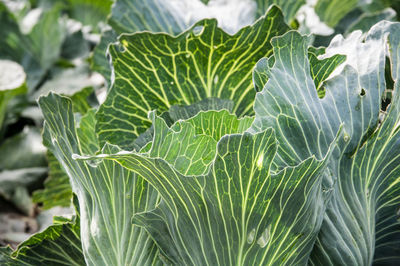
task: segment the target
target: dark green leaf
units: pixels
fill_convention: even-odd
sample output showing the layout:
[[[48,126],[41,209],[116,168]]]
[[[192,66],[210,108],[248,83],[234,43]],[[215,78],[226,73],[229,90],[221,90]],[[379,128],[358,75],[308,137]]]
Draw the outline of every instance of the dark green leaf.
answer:
[[[255,94],[251,80],[251,71],[254,65],[261,57],[270,55],[272,51],[270,43],[271,38],[280,35],[288,30],[281,13],[278,8],[273,7],[267,15],[259,20],[253,25],[244,28],[234,35],[229,35],[217,27],[217,20],[203,20],[176,38],[166,34],[156,34],[145,32],[132,35],[122,35],[119,40],[121,45],[113,45],[109,48],[113,63],[115,78],[113,86],[109,92],[106,100],[97,113],[97,130],[101,143],[109,142],[124,147],[130,147],[136,137],[150,126],[150,122],[147,118],[147,112],[156,109],[161,112],[168,110],[170,106],[177,104],[183,104],[187,105],[211,97],[233,100],[234,104],[233,110],[237,115],[251,114]]]

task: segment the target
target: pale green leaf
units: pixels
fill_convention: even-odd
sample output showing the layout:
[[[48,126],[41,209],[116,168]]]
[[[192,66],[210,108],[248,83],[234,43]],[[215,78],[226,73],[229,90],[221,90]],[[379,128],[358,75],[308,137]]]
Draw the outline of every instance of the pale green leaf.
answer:
[[[233,108],[233,102],[229,100],[225,99],[213,98],[207,98],[203,100],[190,105],[175,105],[170,108],[168,112],[161,113],[161,116],[166,124],[170,126],[179,120],[185,120],[193,117],[202,111],[207,111],[211,110],[218,111],[225,110],[231,113]],[[145,146],[149,144],[153,138],[154,134],[154,129],[153,124],[150,128],[143,133],[135,140],[133,145],[136,150],[141,150]]]
[[[48,209],[57,206],[69,206],[72,198],[72,191],[69,179],[67,175],[55,156],[49,151],[47,151],[47,157],[49,170],[48,177],[44,183],[44,188],[33,193],[33,200],[34,202],[43,204],[43,209]],[[78,110],[85,111],[80,114],[85,114],[80,120],[77,130],[81,140],[82,149],[87,153],[94,153],[99,149],[96,136],[94,134],[95,115],[95,110],[86,110],[88,103],[84,98],[82,99],[73,99],[73,110],[76,111]],[[80,105],[76,103],[82,103],[82,107],[78,108]],[[82,92],[89,91],[87,90],[83,90]]]
[[[295,165],[311,155],[320,158],[328,148],[338,129],[343,125],[342,135],[325,174],[325,189],[333,188],[332,196],[328,204],[324,219],[310,262],[314,265],[370,265],[374,259],[374,251],[376,243],[375,260],[382,262],[398,259],[395,254],[399,239],[397,233],[399,224],[395,217],[400,204],[398,158],[398,127],[397,98],[392,99],[392,104],[384,121],[379,119],[382,96],[386,88],[385,79],[385,61],[388,38],[393,80],[398,81],[398,54],[399,40],[397,35],[392,33],[399,31],[399,24],[384,22],[373,27],[364,39],[361,32],[355,32],[345,39],[340,36],[336,37],[320,59],[324,59],[336,54],[346,55],[346,61],[334,70],[323,83],[326,93],[322,99],[319,98],[310,70],[310,64],[307,54],[307,38],[291,32],[273,40],[275,63],[268,71],[268,80],[262,92],[257,95],[255,106],[256,117],[253,130],[258,132],[267,127],[275,127],[280,144],[276,166]]]
[[[33,202],[39,203],[43,204],[43,209],[48,209],[57,206],[70,206],[72,195],[71,187],[68,176],[64,171],[62,167],[55,157],[51,152],[47,151],[47,158],[49,170],[48,177],[44,183],[44,188],[33,192]],[[93,135],[94,131],[95,117],[94,119],[95,110],[92,108],[93,104],[90,100],[93,95],[93,87],[87,87],[82,90],[77,92],[70,97],[73,103],[73,112],[77,115],[83,115],[81,119],[80,119],[78,131],[84,130],[86,133],[81,133],[82,139],[82,144],[88,152],[95,152],[99,149],[98,147],[97,138]]]
[[[60,162],[70,179],[73,190],[77,195],[79,201],[81,217],[81,236],[84,256],[88,265],[150,265],[158,261],[158,250],[153,242],[144,230],[131,224],[131,217],[136,213],[154,208],[158,200],[158,195],[142,178],[113,162],[90,162],[74,161],[73,156],[91,154],[97,150],[96,145],[97,141],[94,131],[94,120],[83,126],[81,121],[80,128],[76,128],[72,108],[72,102],[67,98],[50,93],[48,96],[39,98],[39,103],[45,118],[44,143]],[[102,153],[111,153],[120,151],[116,146],[107,145],[102,149]]]

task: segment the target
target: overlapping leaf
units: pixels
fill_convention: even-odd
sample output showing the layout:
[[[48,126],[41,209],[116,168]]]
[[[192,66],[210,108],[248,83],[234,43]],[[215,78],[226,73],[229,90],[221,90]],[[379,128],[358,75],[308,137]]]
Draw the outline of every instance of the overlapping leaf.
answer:
[[[169,130],[161,118],[154,118],[154,140],[150,151],[146,153],[127,152],[111,155],[104,154],[87,159],[99,158],[115,160],[125,167],[143,176],[160,194],[163,200],[154,211],[134,215],[134,223],[143,226],[152,236],[165,256],[174,264],[182,265],[249,265],[306,263],[321,224],[326,195],[321,190],[322,174],[327,162],[327,156],[320,161],[314,158],[307,159],[294,168],[289,167],[278,173],[271,172],[270,168],[277,150],[277,146],[273,129],[268,129],[254,135],[243,131],[250,125],[252,119],[239,120],[225,111],[198,113],[198,115],[188,120],[176,123]]]
[[[323,81],[328,78],[331,73],[342,63],[345,61],[346,57],[343,55],[334,55],[328,58],[318,59],[318,56],[325,53],[325,48],[320,48],[310,47],[308,50],[308,55],[310,66],[310,72],[316,88],[318,92],[319,97],[325,96],[325,91],[323,87]],[[269,76],[269,72],[275,61],[274,55],[268,58],[263,58],[257,63],[253,72],[253,81],[255,88],[257,92],[261,91],[268,80]]]
[[[251,71],[256,61],[264,56],[268,56],[272,51],[270,43],[271,38],[282,34],[289,29],[286,25],[278,8],[274,7],[267,14],[253,25],[244,28],[234,35],[230,36],[218,28],[216,20],[203,20],[184,33],[176,37],[164,34],[156,34],[145,32],[132,35],[121,35],[120,40],[121,45],[110,45],[110,52],[113,62],[115,77],[113,86],[109,92],[106,100],[97,113],[97,130],[102,144],[106,141],[125,147],[129,147],[137,136],[151,124],[147,118],[147,112],[153,109],[164,111],[174,104],[190,104],[208,97],[214,97],[233,100],[234,104],[234,112],[239,115],[251,113],[254,97],[254,92],[251,80]]]
[[[183,122],[178,122],[169,130],[163,119],[154,117],[154,112],[152,113],[154,130],[154,136],[150,152],[150,156],[163,158],[170,163],[181,173],[185,175],[200,175],[206,173],[215,156],[215,148],[218,140],[223,136],[227,134],[242,133],[251,125],[253,119],[248,117],[238,120],[226,110],[219,111],[201,112],[198,115]]]

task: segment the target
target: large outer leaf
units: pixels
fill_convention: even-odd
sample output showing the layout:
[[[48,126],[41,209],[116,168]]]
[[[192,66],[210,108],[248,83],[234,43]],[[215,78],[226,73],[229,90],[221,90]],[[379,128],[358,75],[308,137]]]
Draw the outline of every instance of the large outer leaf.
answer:
[[[248,0],[212,1],[209,6],[207,1],[204,6],[199,0],[117,0],[113,6],[111,15],[108,22],[112,29],[105,31],[102,37],[99,45],[95,48],[92,67],[104,76],[110,84],[111,69],[105,55],[109,44],[117,41],[117,36],[124,33],[133,33],[141,31],[162,32],[170,34],[175,36],[181,33],[200,20],[206,18],[215,18],[219,21],[220,27],[230,33],[235,33],[241,28],[252,23],[258,18],[264,15],[271,5],[277,4],[282,10],[286,22],[291,22],[300,6],[306,1],[302,0],[300,1],[262,0]]]
[[[256,113],[254,127],[255,131],[271,126],[276,129],[278,140],[283,143],[287,143],[291,145],[281,147],[279,164],[292,165],[314,154],[319,158],[325,153],[341,124],[344,123],[342,144],[345,152],[352,153],[361,140],[365,132],[374,128],[377,124],[380,100],[384,89],[384,84],[376,88],[377,84],[384,82],[384,61],[383,40],[378,36],[374,38],[370,36],[371,41],[366,44],[360,43],[360,34],[356,33],[349,37],[348,44],[353,44],[349,48],[346,63],[351,62],[352,66],[338,67],[332,74],[342,71],[341,75],[331,79],[325,82],[326,95],[322,100],[318,96],[314,81],[310,73],[310,66],[307,54],[308,39],[295,32],[290,32],[279,38],[273,39],[275,62],[274,66],[268,71],[269,79],[262,92],[257,95],[254,108]],[[363,97],[361,94],[363,89],[366,93]],[[346,99],[342,95],[347,95]],[[296,135],[300,134],[300,138]]]
[[[329,188],[336,179],[333,196],[329,203],[319,237],[310,262],[319,265],[333,265],[350,264],[358,265],[371,264],[374,256],[375,229],[381,252],[377,248],[377,257],[385,251],[389,253],[391,247],[399,244],[393,240],[398,229],[391,231],[399,224],[395,219],[395,206],[400,206],[398,178],[400,174],[396,169],[399,150],[396,145],[397,122],[398,116],[395,112],[392,117],[393,122],[385,122],[371,139],[371,134],[377,129],[381,98],[385,88],[385,57],[386,53],[385,34],[399,30],[399,24],[391,24],[392,29],[386,29],[387,24],[383,23],[374,27],[364,40],[359,32],[354,33],[345,40],[339,36],[333,40],[327,51],[326,57],[336,53],[346,54],[347,60],[343,67],[336,68],[330,79],[323,83],[327,93],[323,99],[318,99],[317,92],[313,82],[307,57],[307,40],[296,33],[292,32],[273,40],[276,63],[268,72],[269,79],[262,92],[257,97],[255,107],[256,114],[255,127],[256,131],[269,126],[276,128],[280,143],[288,143],[288,149],[282,148],[279,153],[281,157],[276,162],[277,167],[288,164],[295,164],[311,154],[316,154],[318,159],[323,154],[338,128],[343,122],[343,136],[326,172],[326,184]],[[392,33],[390,41],[392,65],[398,69],[396,58],[399,44]],[[385,131],[385,123],[391,124]]]
[[[68,176],[65,172],[55,156],[51,152],[47,151],[47,158],[49,170],[48,177],[44,183],[44,189],[34,191],[33,196],[33,202],[40,203],[42,204],[43,209],[48,209],[57,206],[70,206],[72,195],[72,191]],[[70,96],[73,103],[73,112],[78,116],[82,115],[84,116],[80,119],[79,128],[86,128],[88,134],[81,134],[85,138],[81,145],[90,145],[94,147],[88,150],[98,150],[97,138],[94,136],[95,114],[95,109],[91,109],[89,97],[93,94],[93,87],[88,87]],[[84,136],[90,136],[89,138]]]
[[[399,259],[398,255],[400,242],[398,214],[397,212],[400,205],[400,187],[399,180],[400,174],[398,157],[400,153],[400,148],[398,144],[400,137],[398,133],[399,112],[398,108],[399,98],[396,90],[396,96],[392,100],[392,104],[384,121],[374,133],[373,138],[365,139],[366,143],[358,149],[352,157],[341,156],[337,190],[333,197],[326,216],[312,260],[316,263],[329,261],[334,264],[346,262],[370,264],[374,260],[379,264],[387,265],[391,263],[397,264]],[[400,29],[400,23],[392,24],[383,22],[375,26],[369,33],[366,43],[376,38],[386,39],[385,35],[389,34],[388,44],[391,48],[389,53],[392,69],[392,77],[398,90],[399,72],[399,63],[398,58],[400,41],[397,33]],[[370,88],[381,93],[385,86],[384,80],[374,84]],[[373,102],[374,109],[380,105],[380,97]],[[355,241],[353,248],[349,250],[348,245],[349,241]],[[340,242],[335,249],[331,250],[332,242]],[[369,64],[365,67],[370,71],[373,64]],[[384,72],[384,67],[380,66],[379,73]],[[381,52],[386,50],[386,45],[382,45]],[[332,231],[339,231],[341,235],[333,234]],[[374,92],[365,90],[366,95]],[[346,48],[346,41],[341,44]],[[373,250],[375,246],[375,257]]]
[[[131,172],[112,162],[89,163],[73,160],[73,154],[93,154],[98,148],[96,136],[93,130],[93,124],[80,127],[76,129],[72,109],[72,102],[67,98],[53,94],[38,99],[45,118],[44,143],[61,163],[64,169],[69,175],[73,190],[78,195],[81,213],[81,236],[84,256],[88,265],[146,265],[154,263],[157,259],[158,250],[143,229],[131,225],[131,218],[135,213],[154,208],[158,197],[156,192],[142,179]],[[101,150],[107,153],[120,151],[117,147],[108,145]]]
[[[400,222],[399,218],[400,194],[400,180],[399,157],[400,149],[399,145],[400,135],[399,131],[400,109],[400,62],[399,58],[400,52],[400,37],[398,33],[400,29],[399,23],[381,23],[379,29],[389,33],[388,40],[390,51],[391,70],[392,78],[395,82],[395,95],[386,118],[381,127],[380,131],[368,145],[365,151],[370,150],[369,157],[377,162],[374,166],[370,166],[369,171],[371,178],[376,174],[378,181],[373,185],[373,189],[376,191],[379,208],[377,209],[376,230],[376,243],[374,261],[374,265],[396,265],[400,260]],[[359,159],[364,165],[367,161],[360,153]],[[380,186],[380,184],[386,184],[386,186]]]
[[[262,18],[253,25],[244,28],[234,35],[230,36],[218,28],[216,20],[203,20],[184,33],[176,37],[164,34],[154,34],[146,32],[129,35],[121,35],[120,40],[121,45],[112,45],[109,50],[113,61],[115,80],[105,102],[100,108],[97,114],[97,130],[102,144],[106,141],[125,147],[129,147],[135,138],[151,124],[147,118],[147,112],[155,108],[160,111],[168,110],[171,105],[178,104],[190,104],[208,97],[215,97],[234,100],[234,112],[239,115],[251,113],[254,96],[253,86],[251,80],[251,70],[256,61],[263,56],[267,56],[272,52],[270,42],[271,38],[287,31],[288,27],[284,24],[282,16],[278,8],[274,7]]]
[[[145,227],[159,246],[164,255],[174,264],[181,265],[261,265],[278,264],[282,265],[305,264],[311,251],[321,223],[325,206],[325,195],[321,190],[322,175],[328,158],[319,161],[314,158],[307,159],[295,167],[285,169],[278,173],[271,172],[270,168],[277,149],[273,129],[268,129],[255,135],[247,133],[223,135],[219,140],[217,132],[232,129],[231,123],[218,123],[220,119],[226,119],[226,113],[216,112],[201,113],[189,121],[180,122],[173,126],[165,135],[165,125],[156,120],[154,126],[154,142],[151,150],[146,154],[127,152],[111,155],[104,154],[90,159],[99,158],[115,160],[125,167],[141,175],[158,190],[163,200],[154,211],[134,215],[133,222]],[[204,130],[197,132],[197,137],[214,136],[206,141],[212,142],[209,149],[215,150],[216,154],[204,176],[196,174],[203,165],[194,168],[179,170],[180,162],[176,160],[170,160],[170,155],[183,155],[188,154],[168,134],[180,135],[184,144],[187,140],[193,144],[196,137],[185,128],[190,126]],[[192,166],[196,166],[196,161],[204,157],[200,152],[191,157]],[[165,153],[157,152],[160,148],[169,147]],[[164,139],[162,147],[157,139]],[[207,145],[201,142],[199,149]],[[181,174],[186,170],[186,176]],[[176,131],[177,127],[183,130]],[[218,139],[217,145],[214,138]]]

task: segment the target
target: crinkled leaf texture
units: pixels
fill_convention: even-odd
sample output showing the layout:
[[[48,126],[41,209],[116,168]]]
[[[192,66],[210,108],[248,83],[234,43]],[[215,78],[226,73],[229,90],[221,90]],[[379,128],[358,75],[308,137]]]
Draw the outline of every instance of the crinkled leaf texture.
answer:
[[[255,134],[245,132],[254,119],[250,118],[237,119],[226,110],[202,112],[189,120],[179,121],[169,128],[162,119],[152,114],[154,130],[154,137],[149,151],[140,153],[126,151],[114,154],[103,154],[93,157],[79,157],[85,160],[99,159],[116,161],[126,168],[143,177],[159,192],[162,199],[154,210],[134,215],[133,222],[147,230],[159,247],[162,254],[175,265],[255,265],[276,264],[289,265],[306,263],[321,225],[326,203],[326,195],[321,188],[324,170],[331,154],[330,150],[320,161],[312,156],[294,167],[288,167],[278,172],[271,171],[271,166],[277,151],[277,143],[274,130],[270,128]]]
[[[244,0],[214,1],[208,6],[208,2],[201,5],[200,0],[116,0],[107,23],[112,27],[104,32],[103,32],[100,44],[95,48],[93,57],[92,68],[102,74],[110,84],[111,70],[109,62],[106,57],[107,49],[108,45],[117,41],[117,37],[124,33],[134,33],[142,31],[158,32],[162,32],[174,35],[179,35],[201,19],[208,18],[216,18],[223,29],[230,33],[234,33],[243,27],[252,23],[257,19],[265,14],[272,5],[277,5],[282,11],[285,21],[289,23],[294,20],[296,14],[300,6],[304,4],[305,0]]]
[[[239,115],[252,113],[252,109],[255,93],[253,89],[251,74],[253,66],[261,57],[270,55],[272,51],[270,43],[271,38],[281,35],[287,31],[288,27],[284,22],[281,12],[277,7],[272,7],[267,14],[252,25],[244,28],[234,35],[230,35],[218,28],[216,20],[204,20],[197,23],[191,28],[177,37],[165,34],[157,34],[146,32],[119,36],[120,45],[110,45],[109,50],[112,59],[115,78],[113,85],[108,94],[106,100],[97,113],[97,131],[101,144],[108,142],[124,148],[130,148],[136,137],[147,129],[151,124],[147,117],[148,112],[155,109],[160,112],[167,111],[172,105],[179,104],[188,105],[206,98],[213,97],[232,100],[234,104],[234,112]]]
[[[123,33],[132,33],[142,31],[159,32],[163,32],[175,35],[181,33],[191,25],[186,24],[182,15],[178,12],[174,12],[167,0],[117,0],[113,6],[108,22],[111,27],[112,28],[102,33],[100,42],[96,47],[93,54],[92,69],[102,74],[110,85],[111,75],[111,67],[106,55],[109,44],[117,41],[117,37]]]
[[[259,132],[268,127],[275,128],[277,137],[281,145],[279,155],[274,162],[277,169],[290,165],[294,165],[313,154],[319,159],[326,151],[338,128],[343,124],[343,134],[329,163],[324,182],[324,189],[333,189],[333,193],[328,205],[323,224],[309,263],[317,265],[369,265],[374,261],[378,264],[398,262],[399,232],[398,209],[400,205],[398,155],[400,153],[398,128],[399,112],[398,102],[399,52],[399,23],[381,22],[372,28],[365,38],[358,32],[353,33],[346,40],[339,36],[334,39],[321,58],[327,58],[334,54],[343,54],[347,57],[346,61],[331,74],[329,79],[324,82],[325,96],[320,100],[310,72],[310,63],[307,57],[307,39],[294,31],[273,40],[275,61],[274,65],[263,64],[264,68],[258,76],[267,77],[267,81],[262,92],[257,95],[255,105],[256,116],[252,131]],[[395,85],[395,93],[388,111],[384,118],[380,119],[380,106],[385,87],[385,56],[389,57],[392,75]]]

